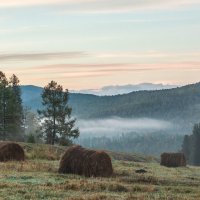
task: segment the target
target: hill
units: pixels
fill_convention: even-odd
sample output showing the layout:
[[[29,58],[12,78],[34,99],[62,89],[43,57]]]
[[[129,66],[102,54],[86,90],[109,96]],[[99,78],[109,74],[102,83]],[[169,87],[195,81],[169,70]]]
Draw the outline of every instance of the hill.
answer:
[[[27,107],[32,109],[30,110],[36,111],[37,109],[41,108],[42,104],[41,106],[41,95],[43,88],[31,85],[27,85],[25,86],[21,86],[22,95],[23,105]]]
[[[154,90],[169,89],[178,87],[175,85],[166,85],[162,84],[144,83],[140,83],[142,84],[138,84],[132,85],[133,84],[123,85],[112,85],[103,87],[99,89],[92,89],[76,91],[71,91],[74,93],[92,94],[99,96],[103,96],[107,95],[108,96],[122,94],[126,94],[135,91],[148,90],[146,91],[152,90],[150,91]]]
[[[67,147],[62,146],[58,146],[54,145],[55,146],[44,144],[38,144],[24,143],[20,143],[21,147],[22,146],[26,153],[26,157],[29,159],[38,159],[55,160],[59,160],[62,154],[66,151]],[[132,153],[124,153],[112,151],[105,151],[115,160],[125,161],[142,162],[158,162],[159,160],[155,157],[142,154]]]
[[[73,115],[81,119],[110,118],[108,117],[116,116],[126,118],[156,118],[164,120],[175,121],[189,127],[187,130],[190,130],[192,125],[200,120],[200,83],[197,83],[177,88],[164,90],[148,91],[139,91],[121,95],[111,96],[98,96],[86,94],[76,94],[72,93],[70,94],[69,103],[73,109]],[[36,110],[41,107],[41,99],[40,95],[43,88],[32,86],[22,86],[23,101],[25,105],[29,107],[34,110]]]
[[[97,118],[109,117],[113,116],[126,117],[131,117],[135,118],[142,117],[159,118],[163,119],[182,118],[189,117],[187,115],[194,116],[194,114],[199,113],[200,107],[200,83],[196,84],[190,85],[178,88],[165,90],[153,91],[145,91],[133,92],[128,94],[112,96],[107,96],[99,97],[90,95],[72,94],[70,98],[70,103],[74,109],[74,113],[80,117]],[[197,110],[197,112],[194,111]]]

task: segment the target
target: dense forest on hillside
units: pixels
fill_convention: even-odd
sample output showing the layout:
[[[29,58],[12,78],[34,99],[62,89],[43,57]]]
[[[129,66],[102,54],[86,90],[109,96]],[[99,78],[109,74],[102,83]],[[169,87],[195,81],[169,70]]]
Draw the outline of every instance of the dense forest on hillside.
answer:
[[[99,96],[83,94],[75,94],[71,93],[69,97],[69,103],[73,109],[73,115],[77,117],[80,120],[85,120],[84,124],[86,129],[89,128],[90,132],[81,132],[81,138],[77,142],[87,147],[93,148],[106,149],[115,151],[130,152],[135,152],[156,155],[156,156],[165,151],[177,151],[181,150],[181,145],[183,141],[184,134],[191,134],[194,123],[199,122],[200,116],[200,83],[199,83],[178,88],[156,91],[145,91],[133,92],[128,94],[112,96]],[[41,95],[43,88],[32,86],[21,86],[23,103],[25,107],[29,107],[36,113],[37,109],[42,108],[41,101],[42,103]],[[157,130],[152,131],[148,124],[154,122],[159,125]],[[113,136],[110,136],[108,124],[110,123],[107,119],[111,119],[112,122],[110,126],[113,130]],[[104,128],[104,136],[97,134],[101,124]],[[116,129],[115,123],[120,123],[120,126],[125,127],[125,129]],[[160,119],[157,121],[141,120],[137,122],[137,119],[145,119]],[[112,116],[119,117],[116,121]],[[162,127],[162,123],[164,126],[166,121],[167,127]],[[136,129],[142,125],[143,129]],[[103,119],[100,123],[97,119]],[[29,131],[32,132],[35,128],[35,127]],[[134,125],[138,122],[138,126]],[[80,130],[82,130],[82,126],[80,126]],[[90,136],[85,137],[85,134]],[[131,121],[127,119],[133,119]],[[102,123],[108,123],[107,125]]]
[[[172,89],[156,91],[143,91],[133,92],[128,94],[113,96],[109,96],[99,97],[90,95],[72,94],[71,97],[70,102],[74,110],[74,113],[81,117],[96,118],[101,118],[113,116],[126,117],[144,117],[168,119],[177,118],[181,117],[184,118],[188,118],[193,116],[197,114],[200,117],[199,113],[200,109],[200,83],[196,84],[183,87]]]
[[[155,117],[159,116],[165,119],[170,119],[172,116],[175,117],[175,112],[177,116],[187,114],[191,114],[186,111],[191,111],[200,110],[200,83],[195,84],[173,89],[162,90],[156,91],[143,91],[133,92],[128,94],[112,96],[99,96],[83,94],[70,94],[70,103],[73,108],[74,115],[78,116],[82,118],[100,118],[112,116],[129,117]],[[22,86],[23,98],[25,104],[35,109],[41,106],[41,100],[40,94],[43,89],[32,86]]]
[[[73,110],[72,114],[78,118],[87,119],[102,118],[106,118],[114,116],[129,118],[140,118],[144,117],[149,118],[157,118],[170,121],[176,121],[178,128],[176,128],[180,131],[180,126],[184,126],[181,129],[184,133],[191,131],[193,124],[199,122],[200,118],[200,83],[189,85],[183,87],[172,89],[163,90],[155,91],[143,91],[133,92],[128,94],[112,96],[99,96],[83,94],[70,94],[69,103]],[[42,90],[41,88],[32,86],[22,86],[23,101],[26,106],[31,107],[34,111],[41,107],[41,99],[40,94]]]
[[[146,134],[144,135],[140,135],[136,133],[133,133],[123,134],[120,136],[111,138],[107,137],[98,137],[82,138],[78,139],[78,143],[86,147],[98,149],[105,149],[113,151],[132,153],[132,152],[145,154],[146,155],[153,155],[159,157],[161,153],[166,152],[174,152],[181,151],[181,147],[183,140],[184,136],[183,135],[179,135],[169,134],[165,132],[155,132],[153,133]]]

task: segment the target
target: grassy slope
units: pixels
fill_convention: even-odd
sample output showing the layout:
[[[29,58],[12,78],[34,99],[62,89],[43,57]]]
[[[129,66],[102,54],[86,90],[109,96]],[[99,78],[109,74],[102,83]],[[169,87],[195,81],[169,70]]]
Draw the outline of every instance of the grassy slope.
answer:
[[[21,144],[26,148],[27,161],[20,163],[14,162],[0,163],[0,199],[12,200],[31,199],[47,199],[92,200],[96,200],[111,199],[109,200],[122,199],[127,200],[138,199],[142,200],[151,199],[200,199],[200,192],[199,188],[200,182],[200,169],[195,167],[177,168],[178,169],[161,167],[157,162],[148,162],[152,159],[141,157],[141,162],[134,162],[134,160],[138,161],[139,155],[128,155],[121,154],[120,157],[111,152],[112,156],[119,160],[112,159],[115,173],[112,178],[87,178],[75,175],[62,175],[57,173],[59,161],[54,159],[58,158],[64,149],[59,147],[52,147],[45,145],[37,145]],[[144,175],[135,174],[135,169],[145,168],[148,172]],[[52,161],[47,161],[48,157]]]

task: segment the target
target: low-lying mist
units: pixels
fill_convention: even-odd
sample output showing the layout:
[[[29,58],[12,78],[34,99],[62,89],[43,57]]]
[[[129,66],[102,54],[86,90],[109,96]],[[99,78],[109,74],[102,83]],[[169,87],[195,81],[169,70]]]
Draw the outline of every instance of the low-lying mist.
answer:
[[[171,122],[156,119],[144,118],[133,119],[123,118],[114,117],[112,118],[100,119],[80,120],[77,121],[81,133],[81,137],[100,137],[104,136],[109,137],[113,137],[132,132],[141,134],[145,134],[147,133],[157,131],[155,132],[161,131],[168,130],[172,129],[173,125]]]
[[[115,151],[133,153],[137,153],[148,154],[158,156],[163,152],[175,152],[180,151],[183,139],[183,134],[179,134],[180,132],[177,128],[177,124],[172,122],[157,119],[143,118],[132,119],[124,118],[113,117],[113,118],[102,119],[78,120],[78,124],[81,134],[76,143],[80,144],[85,147],[97,149],[104,149]]]

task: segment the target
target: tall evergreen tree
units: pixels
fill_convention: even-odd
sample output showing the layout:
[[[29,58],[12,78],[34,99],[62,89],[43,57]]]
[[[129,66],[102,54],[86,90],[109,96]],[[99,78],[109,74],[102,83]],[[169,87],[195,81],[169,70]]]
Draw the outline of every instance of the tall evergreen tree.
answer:
[[[22,140],[22,122],[23,113],[20,87],[19,86],[19,80],[14,74],[10,79],[10,81],[8,81],[4,73],[0,71],[0,133],[1,139],[6,140],[6,139],[13,140]]]
[[[7,139],[6,138],[7,132],[6,128],[7,130],[7,112],[8,96],[8,81],[4,73],[0,71],[0,135],[3,140]]]
[[[57,84],[55,81],[51,81],[44,89],[42,95],[42,103],[44,107],[44,109],[42,110],[38,110],[38,114],[42,117],[44,122],[42,123],[43,131],[43,132],[45,136],[46,143],[54,145],[55,143],[56,142],[60,144],[64,144],[70,141],[71,138],[77,138],[79,135],[79,131],[75,126],[75,119],[71,118],[71,114],[72,110],[68,105],[68,90],[63,91],[63,87],[62,86]]]
[[[195,124],[193,130],[193,164],[199,166],[200,164],[200,122],[199,124]]]
[[[185,155],[188,162],[188,163],[193,165],[200,166],[200,122],[199,124],[195,124],[193,128],[193,132],[192,135],[186,135],[184,138],[182,146],[182,151]]]
[[[20,134],[20,132],[24,131],[22,130],[23,122],[23,109],[21,95],[21,90],[19,84],[20,82],[17,76],[13,74],[10,78],[10,82],[9,80],[11,90],[10,105],[9,104],[10,110],[10,118],[11,122],[13,125],[13,131],[11,132],[15,132],[16,134]]]
[[[191,146],[190,142],[191,144],[190,139],[191,141],[190,136],[186,135],[185,134],[182,147],[182,151],[184,154],[186,158],[187,162],[190,161],[191,153]]]

